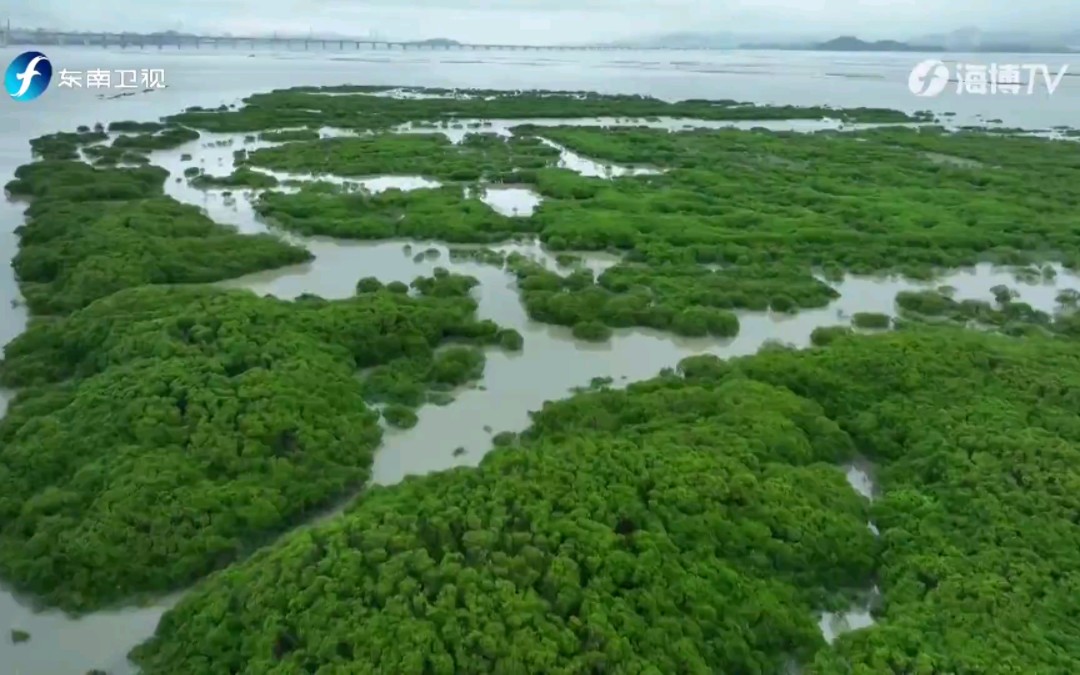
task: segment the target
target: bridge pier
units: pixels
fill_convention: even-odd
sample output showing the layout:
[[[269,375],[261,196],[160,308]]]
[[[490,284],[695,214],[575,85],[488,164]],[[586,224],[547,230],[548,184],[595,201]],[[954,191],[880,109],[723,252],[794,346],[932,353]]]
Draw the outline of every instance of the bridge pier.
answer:
[[[257,44],[272,49],[297,50],[302,42],[304,51],[315,49],[332,50],[335,43],[339,52],[349,48],[379,50],[477,51],[590,51],[626,51],[631,49],[625,46],[505,44],[482,44],[426,42],[394,42],[381,39],[303,38],[260,38],[244,36],[182,35],[124,33],[105,33],[35,32],[27,39],[26,32],[10,30],[9,26],[0,25],[0,46],[10,46],[13,39],[18,41],[31,40],[39,44],[98,46],[106,50],[111,47],[148,49],[156,45],[159,51],[175,45],[176,49],[192,48],[201,49],[205,44],[214,49],[255,49]]]

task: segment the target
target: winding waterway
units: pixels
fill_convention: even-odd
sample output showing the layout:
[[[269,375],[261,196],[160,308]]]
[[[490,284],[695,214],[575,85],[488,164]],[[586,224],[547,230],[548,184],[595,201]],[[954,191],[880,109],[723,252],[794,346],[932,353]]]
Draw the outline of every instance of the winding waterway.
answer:
[[[1018,288],[1022,300],[1041,310],[1052,311],[1058,289],[1080,289],[1080,279],[1061,271],[1053,282],[1018,283],[1009,272],[981,265],[923,285],[894,278],[846,278],[835,286],[842,296],[826,308],[792,315],[740,312],[740,333],[730,340],[688,339],[643,329],[620,329],[604,344],[575,341],[568,329],[537,323],[527,318],[509,273],[492,266],[451,259],[447,245],[429,241],[344,242],[330,239],[291,237],[316,254],[310,263],[244,277],[221,284],[289,298],[308,292],[328,298],[350,297],[360,276],[407,282],[440,266],[478,278],[479,315],[520,331],[526,340],[522,353],[489,352],[484,378],[447,407],[425,406],[413,430],[388,430],[373,467],[374,482],[391,485],[408,475],[479,463],[495,432],[526,428],[530,411],[602,376],[618,385],[652,376],[689,355],[711,353],[726,357],[752,354],[769,340],[806,347],[814,327],[846,324],[854,312],[894,312],[893,298],[901,289],[954,286],[956,298],[991,299],[989,288],[1002,283]],[[534,68],[523,68],[523,57],[491,54],[464,63],[439,54],[337,57],[333,54],[196,56],[189,54],[56,50],[52,60],[68,68],[165,67],[170,88],[122,99],[101,98],[89,91],[53,91],[32,105],[3,101],[4,124],[0,126],[0,178],[6,181],[17,166],[29,160],[29,138],[83,124],[124,119],[150,120],[192,105],[232,104],[251,92],[300,84],[368,83],[500,88],[528,87],[646,93],[669,98],[736,98],[770,103],[868,105],[913,109],[930,107],[906,94],[906,72],[918,55],[830,55],[812,67],[794,61],[806,55],[670,54],[618,55],[618,61],[592,55],[537,58]],[[7,592],[0,593],[0,659],[4,672],[16,675],[75,675],[96,667],[115,675],[131,672],[126,652],[151,634],[161,613],[179,596],[171,596],[146,607],[103,611],[76,620],[54,611],[37,613]],[[1075,120],[1080,100],[1063,85],[1049,112],[1034,101],[943,99],[936,104],[974,120],[979,115],[1034,129]],[[252,212],[248,192],[200,191],[170,178],[167,189],[177,199],[203,207],[211,217],[249,234],[268,230]],[[230,173],[233,149],[255,146],[240,138],[207,135],[183,148],[155,154],[152,160],[177,176],[194,164],[217,176]],[[0,344],[24,330],[26,318],[10,268],[0,271]],[[490,189],[484,200],[503,213],[526,215],[540,199],[525,188]],[[24,204],[0,203],[0,249],[14,255]],[[822,615],[820,624],[827,639],[844,630],[867,626],[872,619],[865,606],[842,615]],[[433,183],[422,176],[375,176],[355,181],[370,190],[424,188]],[[563,151],[561,164],[590,175],[611,176],[627,172]],[[854,489],[873,499],[872,467],[859,463],[844,468]],[[554,267],[556,262],[536,244],[525,242],[496,248],[520,251]],[[880,79],[829,77],[823,74],[845,70],[878,72]],[[613,256],[586,256],[586,264],[598,271],[615,262]],[[31,633],[30,641],[13,646],[6,634],[16,628]],[[413,252],[436,248],[440,256],[414,259]],[[495,120],[483,130],[505,132],[509,124]],[[739,59],[757,59],[757,67],[739,69]],[[761,79],[770,67],[780,81]],[[659,121],[677,128],[692,122]],[[817,126],[802,121],[797,128],[809,130]],[[631,120],[594,120],[607,125]]]

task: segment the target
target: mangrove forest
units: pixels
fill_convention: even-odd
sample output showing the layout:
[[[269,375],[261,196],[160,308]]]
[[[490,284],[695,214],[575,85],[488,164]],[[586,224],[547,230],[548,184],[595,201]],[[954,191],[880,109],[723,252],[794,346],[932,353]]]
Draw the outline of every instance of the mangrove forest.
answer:
[[[1080,156],[1073,141],[950,126],[930,113],[604,95],[586,92],[417,90],[423,97],[384,96],[390,87],[351,86],[267,91],[234,106],[189,109],[159,120],[95,123],[31,140],[35,160],[19,168],[5,190],[27,206],[12,264],[30,318],[28,328],[4,348],[0,385],[15,392],[0,426],[0,580],[47,606],[81,614],[187,589],[131,657],[145,675],[558,673],[871,675],[1080,673],[1080,288],[1062,288],[1052,308],[1032,306],[1013,285],[996,285],[977,300],[932,283],[947,271],[987,264],[1010,270],[1018,284],[1048,284],[1080,265]],[[766,340],[757,352],[733,359],[698,353],[636,383],[597,378],[532,412],[525,429],[492,429],[488,453],[453,449],[462,465],[387,485],[372,484],[372,465],[387,435],[415,433],[429,406],[452,406],[500,360],[529,355],[529,335],[484,313],[482,271],[506,277],[529,320],[556,327],[593,350],[636,329],[723,345],[761,315],[780,321],[833,307],[847,278],[892,275],[926,283],[883,297],[878,308],[815,327],[804,349]],[[344,297],[278,297],[223,285],[249,274],[310,266],[324,239],[404,243],[402,260],[429,264],[432,272],[394,281],[357,265]],[[176,197],[186,189],[248,200],[263,229],[249,234]],[[874,624],[826,640],[818,617],[866,605]],[[510,187],[536,195],[536,208],[512,213],[493,208],[487,193]],[[875,466],[873,500],[854,491],[841,468],[857,459]],[[778,122],[827,118],[842,127],[812,132],[781,130]],[[383,176],[424,178],[416,189],[365,187],[365,181]],[[208,147],[228,149],[223,167],[196,163]],[[506,248],[541,245],[558,264]],[[607,168],[593,176],[573,168],[581,157]],[[452,247],[444,265],[431,241]]]

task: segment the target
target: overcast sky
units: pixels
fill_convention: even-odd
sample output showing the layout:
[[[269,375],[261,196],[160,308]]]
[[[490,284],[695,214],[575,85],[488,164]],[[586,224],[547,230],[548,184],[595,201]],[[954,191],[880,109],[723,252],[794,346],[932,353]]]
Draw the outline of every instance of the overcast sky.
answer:
[[[679,31],[716,32],[777,36],[854,34],[868,39],[902,38],[972,26],[987,30],[1063,31],[1080,29],[1080,0],[747,0],[181,0],[148,2],[144,0],[101,0],[83,12],[73,12],[72,0],[5,0],[14,25],[33,27],[42,26],[90,30],[184,30],[242,34],[268,31],[325,32],[365,35],[374,30],[389,38],[410,39],[440,37],[477,42],[555,43],[607,40]]]

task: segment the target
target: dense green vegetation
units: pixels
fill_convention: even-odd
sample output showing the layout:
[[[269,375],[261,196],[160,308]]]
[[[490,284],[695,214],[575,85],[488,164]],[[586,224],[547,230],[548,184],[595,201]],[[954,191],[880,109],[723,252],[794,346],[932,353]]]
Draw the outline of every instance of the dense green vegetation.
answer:
[[[97,167],[133,166],[146,165],[150,163],[148,156],[143,151],[103,144],[97,144],[83,148],[83,154]]]
[[[811,343],[815,346],[824,346],[829,344],[839,338],[853,334],[851,327],[847,326],[821,326],[814,329],[811,334]]]
[[[892,320],[889,315],[881,313],[857,312],[852,317],[851,322],[854,327],[866,329],[886,329],[891,326]]]
[[[405,427],[415,422],[414,406],[452,401],[453,389],[481,377],[485,357],[478,345],[522,346],[520,334],[474,318],[476,303],[468,294],[477,281],[440,271],[412,286],[361,287],[353,300],[332,302],[309,296],[295,303],[183,284],[211,282],[310,259],[310,252],[269,235],[243,236],[208,219],[200,210],[165,196],[166,171],[158,167],[121,168],[99,166],[117,162],[146,164],[149,151],[173,148],[199,136],[192,129],[148,123],[116,123],[109,132],[131,132],[107,145],[103,128],[41,137],[32,144],[39,161],[20,167],[6,190],[30,203],[13,264],[24,296],[35,318],[29,330],[6,347],[0,370],[0,385],[19,389],[0,428],[0,574],[20,589],[68,610],[87,610],[136,595],[173,589],[218,568],[365,482],[379,434],[378,415],[366,402],[393,401],[388,417]],[[221,186],[252,185],[257,172],[242,166],[232,176],[216,179]],[[81,152],[98,167],[78,161]],[[264,175],[256,187],[271,186]]]
[[[70,312],[118,290],[141,285],[210,282],[311,259],[310,253],[271,236],[243,236],[208,219],[199,209],[164,196],[163,185],[168,173],[159,167],[97,169],[79,161],[47,160],[20,166],[6,189],[14,196],[31,199],[26,223],[17,230],[20,246],[13,263],[23,295],[32,312],[50,314]]]
[[[839,338],[826,348],[801,352],[783,349],[728,363],[706,356],[686,359],[680,372],[618,390],[602,390],[547,405],[515,447],[492,451],[477,469],[460,469],[370,491],[342,518],[300,533],[209,580],[164,617],[156,638],[134,652],[145,673],[322,672],[777,672],[792,657],[815,673],[987,672],[1071,672],[1080,667],[1080,645],[1070,631],[1077,608],[1080,533],[1075,524],[1080,458],[1078,343],[1031,338],[1022,342],[955,329],[924,329]],[[814,626],[813,608],[843,606],[845,590],[874,578],[887,597],[877,626],[846,635],[828,649]],[[881,539],[866,531],[867,508],[832,466],[857,450],[879,463],[883,495],[871,508]]]
[[[459,143],[453,143],[443,134],[405,134],[385,133],[371,136],[335,137],[308,142],[290,143],[257,149],[247,154],[247,161],[256,166],[296,173],[322,173],[343,176],[365,176],[385,174],[406,174],[458,181],[474,181],[482,178],[498,182],[513,182],[523,170],[543,168],[558,158],[559,152],[532,136],[504,138],[491,134],[471,133]]]
[[[108,140],[108,134],[100,130],[93,131],[88,130],[76,132],[60,132],[31,139],[30,144],[32,152],[43,159],[68,160],[79,160],[79,149],[84,146],[102,142]]]
[[[612,334],[612,329],[600,321],[593,319],[584,319],[573,324],[572,329],[572,333],[575,338],[592,342],[599,342],[604,341],[610,338]]]
[[[838,296],[832,288],[808,275],[787,274],[781,269],[754,268],[714,270],[692,265],[665,265],[650,267],[638,264],[621,264],[607,269],[594,280],[591,270],[579,269],[563,276],[519,255],[511,255],[507,262],[517,275],[523,300],[532,319],[570,326],[584,320],[593,320],[615,327],[646,326],[690,336],[712,335],[729,338],[738,332],[738,319],[729,309],[738,308],[787,312],[800,307],[822,307]]]
[[[83,126],[76,132],[58,132],[30,140],[32,152],[41,159],[52,160],[79,160],[81,152],[97,166],[114,166],[118,164],[148,164],[147,152],[171,149],[200,138],[199,132],[193,129],[153,122],[140,122],[127,121],[110,123],[107,131],[99,124],[93,129]],[[109,144],[110,133],[114,134],[113,142]]]
[[[587,156],[628,164],[648,161],[668,170],[664,175],[591,182],[590,194],[569,199],[541,183],[539,191],[550,197],[535,215],[544,239],[558,248],[631,247],[645,259],[695,258],[698,262],[735,264],[770,263],[839,266],[858,273],[893,270],[918,273],[928,267],[954,267],[990,258],[1014,264],[1056,255],[1073,264],[1080,258],[1080,236],[1071,225],[1080,162],[1068,143],[1029,138],[1000,138],[982,134],[947,134],[937,130],[880,129],[856,133],[813,134],[724,131],[661,132],[641,129],[599,130],[565,127],[536,131]],[[927,153],[985,161],[987,166],[956,165],[935,160]]]
[[[201,136],[198,131],[189,128],[170,126],[156,132],[131,135],[120,135],[113,140],[112,147],[143,152],[172,149],[197,139]]]
[[[725,663],[735,672],[758,672],[795,654],[807,656],[820,641],[810,611],[818,603],[839,603],[842,586],[869,578],[875,542],[865,527],[866,507],[830,464],[854,452],[849,440],[815,406],[781,390],[746,382],[716,389],[657,390],[635,396],[557,404],[541,413],[525,446],[489,454],[478,471],[453,471],[370,492],[344,519],[288,539],[285,544],[215,578],[162,621],[159,640],[138,654],[144,672],[226,672],[243,664],[252,669],[424,672],[581,672],[652,666],[658,673]],[[744,436],[753,429],[767,430],[769,442],[759,443]],[[771,538],[770,527],[790,532],[787,542]],[[233,638],[216,643],[209,631]]]
[[[343,301],[308,300],[294,303],[202,287],[144,287],[118,292],[60,320],[38,321],[6,348],[0,384],[22,388],[0,427],[0,566],[3,577],[55,604],[74,609],[88,609],[138,593],[167,590],[193,580],[245,553],[247,548],[360,485],[367,478],[372,452],[379,440],[378,415],[365,407],[365,399],[392,398],[399,404],[420,405],[428,388],[438,391],[480,377],[483,353],[465,345],[436,349],[445,340],[495,344],[502,338],[497,325],[472,318],[477,304],[467,295],[469,286],[450,276],[416,283],[417,297],[380,289]],[[354,376],[358,368],[370,369],[366,379]],[[398,394],[404,390],[420,392],[412,398]]]
[[[1053,334],[1071,337],[1080,337],[1080,313],[1067,304],[1073,293],[1066,293],[1059,299],[1064,301],[1060,311],[1055,314],[1036,309],[1027,303],[1015,300],[1016,292],[1003,286],[992,289],[997,297],[994,303],[978,300],[956,300],[943,291],[903,291],[896,296],[896,303],[906,318],[921,321],[948,321],[983,328],[992,328],[1007,334],[1018,335],[1033,333]]]
[[[529,231],[529,221],[499,215],[475,196],[466,196],[460,186],[448,186],[432,189],[405,191],[393,189],[373,194],[361,191],[349,191],[324,182],[306,184],[297,193],[263,192],[255,205],[255,211],[279,227],[305,235],[320,235],[362,239],[382,239],[400,237],[449,239],[453,241],[478,243],[500,241]]]
[[[565,325],[648,326],[689,335],[734,335],[738,326],[731,309],[789,311],[826,306],[837,294],[821,278],[837,280],[845,273],[899,272],[925,279],[943,269],[985,261],[1022,265],[1055,259],[1073,267],[1080,259],[1080,236],[1075,228],[1073,204],[1080,200],[1080,166],[1067,143],[972,132],[951,134],[936,128],[893,128],[821,134],[727,130],[666,131],[642,128],[518,127],[509,142],[492,135],[470,134],[458,146],[437,135],[387,133],[287,144],[253,152],[249,161],[275,169],[355,175],[417,172],[450,180],[525,183],[545,198],[533,216],[503,217],[459,185],[371,195],[323,183],[310,184],[293,193],[265,192],[257,203],[258,213],[283,228],[304,234],[373,239],[407,236],[475,244],[536,235],[552,250],[615,250],[627,260],[592,280],[584,272],[564,276],[492,255],[455,250],[454,255],[513,268],[532,319]],[[536,139],[548,138],[590,157],[626,164],[650,164],[664,171],[659,175],[590,179],[553,166],[549,148]],[[582,334],[603,335],[584,326]]]
[[[227,176],[215,176],[200,172],[190,178],[190,184],[195,187],[204,188],[245,188],[262,189],[275,187],[280,183],[273,175],[253,170],[242,165]]]
[[[835,118],[851,122],[906,122],[932,119],[927,113],[910,115],[893,110],[873,108],[837,109],[825,107],[760,106],[732,101],[690,100],[672,103],[641,96],[614,96],[583,92],[544,92],[469,91],[467,96],[449,96],[445,98],[396,98],[370,95],[391,89],[345,86],[320,88],[296,88],[253,95],[238,110],[193,108],[167,119],[169,123],[215,132],[247,132],[301,127],[314,128],[325,126],[359,130],[382,129],[412,122],[505,118],[515,119],[540,118],[610,117],[629,118],[674,117],[714,120],[814,119]],[[410,89],[420,93],[452,93],[426,89]]]
[[[382,414],[387,423],[395,427],[402,428],[411,428],[417,424],[418,418],[414,410],[404,405],[398,404],[390,404],[383,409]]]
[[[195,141],[202,131],[243,132],[275,146],[234,152],[235,171],[226,177],[185,169],[195,187],[258,189],[257,212],[284,231],[358,239],[416,238],[468,244],[537,238],[558,256],[555,270],[520,254],[453,247],[450,258],[500,266],[513,275],[528,315],[587,340],[607,340],[616,327],[645,326],[695,337],[729,338],[739,331],[738,309],[787,313],[829,305],[844,273],[899,272],[928,279],[939,269],[990,261],[1016,266],[1017,279],[1050,280],[1050,261],[1080,264],[1080,161],[1071,145],[999,133],[893,128],[837,133],[518,126],[509,138],[483,132],[492,118],[689,117],[722,120],[840,117],[846,122],[913,120],[895,111],[776,107],[548,92],[439,92],[446,98],[394,99],[382,87],[279,91],[251,97],[241,108],[194,109],[160,122],[121,122],[33,139],[36,162],[20,168],[7,190],[30,203],[13,266],[35,319],[0,361],[0,385],[19,390],[0,426],[0,578],[54,605],[80,611],[208,578],[164,618],[154,638],[133,653],[146,675],[262,673],[774,673],[796,663],[812,674],[1078,672],[1080,425],[1080,290],[1061,291],[1059,314],[1036,310],[1005,285],[991,289],[993,301],[956,300],[949,288],[897,295],[899,317],[857,312],[849,325],[815,329],[804,352],[770,340],[756,356],[730,361],[697,356],[649,381],[618,389],[611,378],[595,378],[569,399],[545,405],[525,433],[500,432],[482,464],[363,491],[343,516],[260,546],[363,485],[384,425],[408,430],[424,404],[444,405],[483,376],[486,348],[524,349],[521,334],[476,317],[475,278],[439,269],[406,285],[358,273],[354,298],[333,301],[306,294],[291,302],[197,285],[305,260],[311,254],[271,236],[242,236],[165,196],[166,171],[149,165],[152,153]],[[858,603],[873,583],[884,592],[877,625],[824,644],[814,614]],[[325,180],[279,183],[258,167],[312,176],[422,175],[443,182],[437,188],[373,193]],[[494,183],[528,186],[544,198],[530,217],[500,216],[477,196]],[[597,160],[658,169],[654,175],[586,178],[558,165],[560,154],[545,139]],[[850,489],[836,465],[858,455],[875,462],[880,497],[871,504]],[[596,274],[582,262],[585,251],[617,253],[618,262]],[[440,255],[405,245],[403,252],[421,264]],[[456,144],[433,129],[471,129]],[[362,134],[319,138],[325,126]]]
[[[475,134],[459,148],[433,136],[388,134],[288,144],[255,152],[250,157],[273,168],[360,174],[400,172],[421,167],[426,175],[499,178],[504,170],[515,169],[514,181],[532,184],[545,200],[533,216],[499,221],[505,228],[494,227],[481,211],[459,206],[444,227],[434,224],[423,231],[452,242],[478,242],[520,231],[535,232],[552,249],[625,250],[637,261],[811,267],[867,273],[890,270],[926,277],[934,268],[955,267],[986,260],[1020,265],[1053,257],[1071,265],[1080,260],[1080,237],[1071,226],[1080,165],[1068,143],[973,133],[948,134],[936,129],[880,129],[860,132],[804,134],[789,132],[706,130],[671,133],[663,130],[518,127],[515,139],[541,134],[588,156],[621,163],[651,163],[666,171],[660,175],[588,179],[564,169],[490,165],[465,149]],[[361,238],[383,238],[386,228],[373,228],[370,220],[395,214],[377,201],[368,209],[354,208],[356,197],[325,189],[290,195],[268,195],[262,212],[304,232]],[[444,188],[433,191],[417,190],[407,198],[422,213],[431,208],[452,206]],[[942,162],[941,156],[967,158],[976,165]],[[513,146],[508,143],[489,136],[485,144]]]
[[[517,330],[511,329],[505,329],[499,332],[499,344],[504,350],[511,351],[522,351],[524,344],[524,338]]]
[[[288,129],[284,130],[265,131],[259,134],[257,139],[268,142],[279,142],[300,141],[317,140],[320,136],[318,130],[312,129]]]

